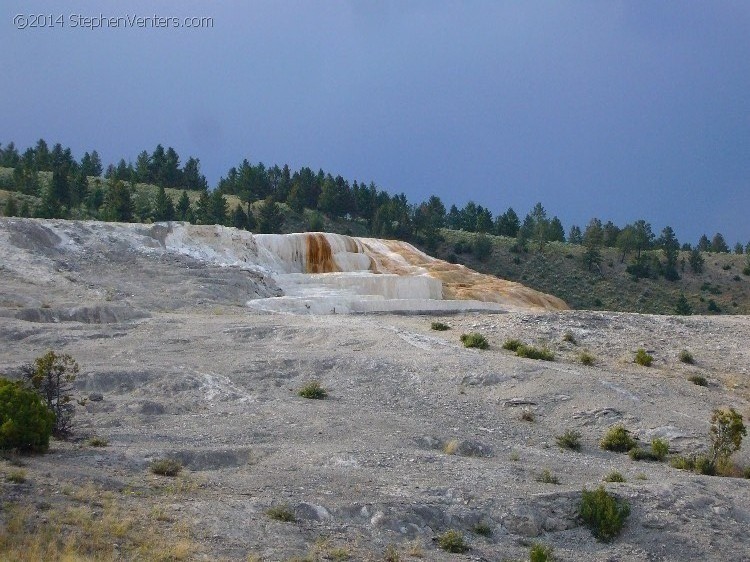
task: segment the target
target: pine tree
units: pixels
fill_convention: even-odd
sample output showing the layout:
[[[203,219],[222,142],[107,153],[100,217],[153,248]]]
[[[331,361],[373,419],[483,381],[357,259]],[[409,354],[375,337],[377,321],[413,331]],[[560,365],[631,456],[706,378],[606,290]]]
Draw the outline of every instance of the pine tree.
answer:
[[[280,233],[284,220],[284,216],[278,204],[269,197],[262,202],[258,208],[258,214],[257,229],[259,233]]]
[[[232,226],[238,229],[247,229],[247,215],[243,209],[241,204],[238,203],[232,213],[231,218],[231,222]]]
[[[191,204],[187,192],[183,190],[180,198],[177,205],[176,211],[176,215],[179,220],[184,221],[188,220],[188,215],[191,209]]]
[[[130,222],[133,220],[134,206],[130,187],[122,181],[117,179],[112,179],[109,183],[109,188],[105,198],[105,209],[104,216],[106,220],[117,222]]]
[[[171,198],[167,195],[164,187],[160,186],[155,199],[153,215],[155,221],[171,221],[175,219],[175,209]]]
[[[686,298],[684,293],[680,293],[680,296],[675,306],[675,314],[680,315],[691,315],[693,312],[692,308]]]

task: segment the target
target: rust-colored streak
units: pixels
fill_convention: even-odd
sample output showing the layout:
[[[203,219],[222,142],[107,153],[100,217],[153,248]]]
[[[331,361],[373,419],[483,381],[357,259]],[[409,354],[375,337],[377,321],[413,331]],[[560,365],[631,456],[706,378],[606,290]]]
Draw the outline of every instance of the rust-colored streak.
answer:
[[[318,233],[309,233],[305,235],[306,249],[306,273],[326,273],[339,271],[339,269],[334,261],[331,246],[324,234]]]

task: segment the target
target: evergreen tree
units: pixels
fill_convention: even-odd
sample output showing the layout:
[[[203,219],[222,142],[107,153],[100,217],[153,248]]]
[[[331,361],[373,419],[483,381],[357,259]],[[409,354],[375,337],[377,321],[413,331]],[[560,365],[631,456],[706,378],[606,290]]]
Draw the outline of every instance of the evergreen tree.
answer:
[[[493,232],[494,226],[492,214],[489,210],[480,206],[478,210],[476,221],[476,231],[480,233],[486,233]]]
[[[102,175],[103,168],[101,159],[97,151],[93,150],[91,154],[91,160],[90,158],[91,167],[89,175],[99,177]]]
[[[702,273],[704,265],[704,259],[698,249],[694,249],[690,251],[688,262],[692,271],[692,272],[697,274]]]
[[[697,246],[697,250],[701,252],[711,252],[711,243],[707,236],[704,233],[700,238]]]
[[[20,162],[20,157],[14,143],[10,142],[0,153],[0,166],[5,167],[11,168],[15,168]]]
[[[686,298],[682,291],[675,306],[675,314],[680,315],[691,315],[693,312],[692,308]]]
[[[568,243],[576,245],[581,245],[583,242],[583,236],[580,227],[576,225],[572,225],[569,231],[568,238]]]
[[[199,224],[213,224],[213,216],[211,206],[211,199],[207,191],[202,191],[197,202],[194,214],[196,222]]]
[[[598,267],[602,260],[601,248],[603,243],[604,233],[601,221],[594,217],[587,226],[583,236],[583,244],[585,248],[583,260],[589,272],[595,264]]]
[[[208,183],[204,175],[201,174],[200,169],[200,160],[190,156],[185,164],[182,173],[182,180],[186,189],[196,191],[206,191],[208,188]]]
[[[43,171],[51,171],[52,165],[52,159],[47,144],[43,139],[39,139],[33,151],[35,169]]]
[[[61,205],[70,205],[70,188],[66,169],[61,165],[56,164],[53,169],[50,190],[50,196],[56,200]]]
[[[145,183],[153,183],[154,181],[152,164],[151,162],[151,158],[147,151],[143,150],[136,158],[135,171],[135,175],[138,182]]]
[[[714,236],[711,241],[711,251],[717,253],[729,253],[729,248],[722,234],[717,232]]]
[[[663,230],[660,238],[659,243],[664,253],[666,260],[664,267],[664,277],[668,280],[673,281],[679,279],[679,275],[677,271],[677,261],[679,249],[679,243],[671,226],[666,226]]]
[[[565,242],[565,237],[564,228],[560,220],[557,216],[554,216],[550,222],[549,227],[549,241],[554,242]]]
[[[122,181],[117,179],[113,179],[109,181],[109,188],[104,201],[105,208],[104,213],[105,220],[116,222],[130,222],[133,220],[134,206],[130,187]]]
[[[155,199],[153,216],[155,221],[170,221],[175,220],[175,209],[171,198],[167,195],[164,187],[160,186]]]
[[[739,242],[737,242],[734,247],[734,253],[738,255],[742,255],[744,253],[744,249],[743,245]]]
[[[190,201],[186,191],[183,190],[180,198],[177,205],[176,211],[176,215],[179,220],[184,221],[188,220],[188,214],[191,208]]]
[[[243,209],[241,204],[237,204],[231,215],[231,222],[232,226],[238,229],[247,229],[247,215]]]
[[[258,206],[258,214],[257,229],[259,233],[280,233],[284,220],[284,216],[278,204],[269,196]]]
[[[88,182],[88,175],[84,171],[82,166],[78,173],[74,177],[70,187],[70,194],[71,206],[75,207],[84,202],[88,196],[89,191]]]
[[[166,152],[161,177],[161,185],[174,188],[179,186],[181,182],[181,171],[179,165],[179,157],[175,149],[170,146]]]
[[[520,227],[520,219],[512,207],[509,207],[506,212],[501,215],[499,215],[495,222],[495,233],[501,236],[516,237],[517,234]]]
[[[210,213],[211,219],[210,223],[221,225],[227,224],[228,204],[223,194],[217,190],[215,190],[211,193],[210,200]]]
[[[446,218],[448,228],[455,230],[461,230],[461,213],[454,203],[450,208]]]
[[[18,216],[20,217],[27,218],[31,217],[31,212],[29,204],[27,200],[23,200]]]

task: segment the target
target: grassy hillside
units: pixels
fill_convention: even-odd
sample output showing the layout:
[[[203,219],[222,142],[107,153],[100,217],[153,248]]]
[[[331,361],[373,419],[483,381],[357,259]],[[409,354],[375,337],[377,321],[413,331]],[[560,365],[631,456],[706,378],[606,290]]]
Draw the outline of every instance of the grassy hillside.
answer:
[[[695,314],[710,314],[709,303],[712,299],[723,314],[750,314],[750,277],[743,274],[745,255],[704,253],[705,264],[702,273],[692,273],[688,264],[687,252],[681,252],[678,261],[679,280],[671,282],[662,277],[636,280],[625,271],[631,255],[621,264],[621,255],[617,249],[604,248],[600,271],[588,271],[582,260],[583,247],[555,242],[547,244],[542,251],[514,252],[515,239],[496,236],[488,236],[492,243],[492,254],[482,262],[469,252],[456,253],[456,244],[470,247],[477,235],[461,231],[443,230],[444,241],[434,254],[443,259],[453,259],[479,271],[522,283],[530,287],[563,298],[572,308],[664,314],[673,314],[680,292],[684,293]]]

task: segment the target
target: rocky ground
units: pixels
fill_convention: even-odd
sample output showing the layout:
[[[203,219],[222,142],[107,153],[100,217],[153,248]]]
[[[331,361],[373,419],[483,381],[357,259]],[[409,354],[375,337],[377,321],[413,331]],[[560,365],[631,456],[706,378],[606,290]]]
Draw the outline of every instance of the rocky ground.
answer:
[[[750,415],[750,322],[744,317],[672,317],[578,311],[550,312],[510,311],[504,314],[299,316],[250,312],[243,306],[248,291],[274,291],[247,271],[206,266],[186,257],[149,257],[104,248],[101,256],[40,255],[36,277],[21,277],[18,263],[0,271],[0,372],[11,374],[49,349],[72,354],[82,368],[74,390],[87,401],[77,409],[73,441],[53,441],[48,455],[0,460],[0,472],[25,471],[25,483],[0,482],[1,549],[13,544],[13,535],[55,524],[69,545],[95,520],[112,524],[84,554],[126,559],[139,557],[132,534],[143,533],[174,548],[166,558],[249,560],[329,559],[383,560],[388,545],[403,560],[526,560],[533,541],[552,546],[558,560],[750,560],[750,480],[704,476],[602,450],[597,443],[608,427],[621,422],[645,443],[655,436],[668,438],[673,454],[702,451],[708,442],[710,412],[726,405]],[[576,516],[582,488],[595,489],[613,469],[622,473],[627,482],[605,484],[607,489],[630,503],[631,513],[621,535],[611,543],[598,542]],[[500,347],[508,337],[547,347],[556,353],[554,363],[519,358]],[[463,555],[440,551],[434,538],[448,529],[460,530],[471,549]],[[176,458],[186,467],[176,479],[149,473],[149,463],[163,457]],[[458,336],[471,330],[483,333],[491,343],[488,350],[463,349]],[[559,449],[554,438],[569,428],[581,432],[581,452]],[[301,398],[296,391],[315,379],[330,393],[325,401]],[[265,513],[270,507],[287,506],[297,520],[281,523]],[[641,346],[655,357],[651,368],[633,364],[633,354]],[[678,353],[685,348],[695,356],[695,366],[679,362]],[[577,358],[584,349],[596,358],[592,366],[582,366]],[[545,468],[559,479],[559,485],[537,481]],[[738,464],[750,465],[747,443],[734,458]],[[708,388],[686,381],[692,373],[706,376]],[[430,322],[438,320],[452,326],[448,332],[431,331]],[[94,435],[108,441],[103,448],[88,444]],[[489,528],[490,537],[475,532],[478,522]],[[110,520],[130,521],[125,530]]]

